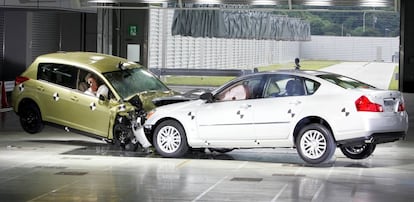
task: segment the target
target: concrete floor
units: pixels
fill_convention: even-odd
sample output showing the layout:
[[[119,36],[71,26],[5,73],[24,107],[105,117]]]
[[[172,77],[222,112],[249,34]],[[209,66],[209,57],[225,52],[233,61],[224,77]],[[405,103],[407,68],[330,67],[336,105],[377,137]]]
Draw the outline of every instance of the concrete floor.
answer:
[[[403,141],[378,145],[376,150],[370,158],[363,160],[353,160],[345,158],[338,149],[332,163],[316,166],[311,166],[303,163],[294,149],[265,149],[237,150],[224,154],[197,152],[189,153],[185,158],[175,159],[162,158],[156,154],[147,154],[140,152],[124,152],[98,140],[46,126],[40,134],[32,135],[23,132],[13,111],[0,113],[0,201],[333,201],[337,202],[344,201],[414,201],[414,130],[410,128],[408,138]],[[409,110],[414,112],[414,94],[404,94]],[[409,118],[412,127],[413,119]]]

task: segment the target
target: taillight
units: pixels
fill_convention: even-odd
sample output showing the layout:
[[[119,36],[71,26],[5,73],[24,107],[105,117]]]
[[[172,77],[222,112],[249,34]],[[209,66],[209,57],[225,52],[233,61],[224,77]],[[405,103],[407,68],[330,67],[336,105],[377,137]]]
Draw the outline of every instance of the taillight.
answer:
[[[355,103],[357,111],[378,112],[383,112],[383,107],[379,104],[371,102],[366,96],[362,96],[356,100]]]
[[[28,77],[18,76],[17,76],[15,80],[15,84],[16,86],[30,79]]]
[[[405,111],[405,106],[404,102],[400,102],[398,106],[398,111],[400,112]]]

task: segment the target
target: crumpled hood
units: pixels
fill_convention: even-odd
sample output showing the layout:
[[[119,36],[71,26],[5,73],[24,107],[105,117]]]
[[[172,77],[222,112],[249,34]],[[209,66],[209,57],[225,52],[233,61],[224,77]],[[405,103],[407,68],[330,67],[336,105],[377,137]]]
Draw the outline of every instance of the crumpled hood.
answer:
[[[161,114],[165,112],[170,114],[175,111],[179,111],[183,109],[187,110],[192,108],[196,105],[201,105],[199,104],[206,102],[203,100],[199,99],[197,100],[193,100],[185,102],[176,103],[162,106],[156,108],[156,113],[159,114],[157,113]]]
[[[178,93],[171,96],[161,97],[156,98],[152,100],[153,104],[158,107],[170,104],[188,101],[192,100],[196,100],[200,98],[200,95],[207,92],[211,92],[211,90],[209,89],[195,89],[182,93]]]
[[[153,99],[163,97],[167,97],[172,96],[178,94],[177,92],[170,90],[168,91],[145,91],[137,94],[140,98],[144,109],[145,111],[149,111],[155,108],[156,107],[152,101]],[[131,96],[127,101],[131,100],[134,96]]]

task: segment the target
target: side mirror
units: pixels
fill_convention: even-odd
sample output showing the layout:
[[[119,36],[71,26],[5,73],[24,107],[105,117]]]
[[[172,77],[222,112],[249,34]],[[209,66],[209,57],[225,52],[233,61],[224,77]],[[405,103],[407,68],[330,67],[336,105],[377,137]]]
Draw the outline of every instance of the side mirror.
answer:
[[[99,100],[102,101],[106,101],[106,97],[104,95],[100,94],[99,96]]]
[[[205,100],[208,102],[206,103],[210,103],[214,102],[214,97],[212,93],[208,92],[206,93],[204,93],[200,95],[200,99]]]

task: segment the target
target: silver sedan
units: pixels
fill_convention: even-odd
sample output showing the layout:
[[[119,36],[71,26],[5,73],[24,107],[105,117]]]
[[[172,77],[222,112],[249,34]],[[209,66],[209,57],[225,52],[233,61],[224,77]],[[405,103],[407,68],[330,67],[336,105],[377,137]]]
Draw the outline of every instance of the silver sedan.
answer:
[[[234,149],[255,148],[296,147],[298,153],[305,162],[312,164],[317,164],[329,161],[334,154],[336,148],[339,147],[345,156],[354,159],[365,159],[373,153],[377,144],[395,141],[404,137],[408,128],[408,117],[401,92],[397,91],[379,89],[351,78],[336,74],[317,71],[290,71],[283,71],[258,73],[237,78],[224,85],[211,93],[201,94],[200,99],[158,107],[149,113],[144,126],[158,153],[166,157],[181,157],[191,148],[208,148],[221,152],[227,152]]]

